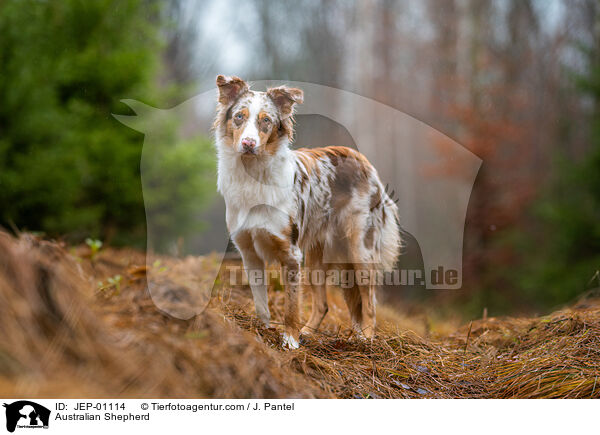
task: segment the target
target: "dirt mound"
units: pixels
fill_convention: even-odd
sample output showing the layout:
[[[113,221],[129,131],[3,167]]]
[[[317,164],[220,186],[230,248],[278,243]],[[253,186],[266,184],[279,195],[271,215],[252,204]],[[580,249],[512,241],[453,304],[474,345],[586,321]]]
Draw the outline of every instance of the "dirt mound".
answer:
[[[79,249],[70,255],[59,245],[24,236],[18,241],[2,233],[0,240],[0,393],[4,397],[246,397],[324,397],[325,393],[281,362],[276,351],[258,341],[253,333],[242,331],[218,313],[210,310],[190,321],[183,321],[169,317],[158,310],[147,293],[143,272],[145,257],[139,253],[108,251],[99,254],[93,261],[80,255],[86,248]]]
[[[187,321],[174,318],[157,308],[146,288],[147,265],[145,255],[136,251],[107,249],[91,256],[88,247],[68,248],[25,235],[18,240],[0,233],[0,394],[5,397],[255,397],[427,398],[600,397],[600,303],[592,301],[539,318],[477,320],[456,330],[453,334],[423,338],[422,321],[395,313],[390,307],[381,306],[378,315],[379,332],[375,340],[366,342],[352,335],[341,294],[330,290],[330,311],[320,332],[305,340],[300,350],[283,351],[277,324],[283,316],[283,293],[277,283],[272,284],[270,307],[276,328],[265,329],[256,319],[249,290],[244,286],[232,287],[220,284],[214,289],[208,309]],[[197,287],[197,274],[220,266],[214,257],[177,259],[159,258],[154,265],[162,274],[151,294],[170,306],[169,312],[184,313]]]

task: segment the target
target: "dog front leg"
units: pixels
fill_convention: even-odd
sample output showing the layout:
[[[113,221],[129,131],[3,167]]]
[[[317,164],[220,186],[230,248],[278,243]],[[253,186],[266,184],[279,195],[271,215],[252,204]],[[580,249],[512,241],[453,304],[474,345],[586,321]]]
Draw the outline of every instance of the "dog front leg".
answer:
[[[268,288],[265,281],[265,276],[264,263],[254,251],[241,251],[244,265],[252,292],[256,313],[260,320],[264,323],[265,327],[270,327],[270,314],[268,306]]]

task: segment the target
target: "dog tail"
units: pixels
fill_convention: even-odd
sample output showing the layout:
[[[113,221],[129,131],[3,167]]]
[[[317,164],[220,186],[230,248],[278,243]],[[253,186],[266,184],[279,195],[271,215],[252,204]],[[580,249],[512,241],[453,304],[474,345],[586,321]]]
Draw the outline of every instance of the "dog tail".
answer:
[[[384,271],[389,271],[393,270],[395,266],[402,247],[402,240],[401,236],[397,205],[387,193],[384,196],[384,200],[382,212],[382,222],[381,237],[379,246],[380,248],[379,257]]]

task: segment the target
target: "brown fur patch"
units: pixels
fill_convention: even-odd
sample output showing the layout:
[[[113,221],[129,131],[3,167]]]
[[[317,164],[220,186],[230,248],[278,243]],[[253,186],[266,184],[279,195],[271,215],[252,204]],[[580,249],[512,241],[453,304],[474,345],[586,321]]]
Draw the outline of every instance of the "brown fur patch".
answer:
[[[335,169],[334,176],[329,181],[333,199],[332,206],[335,214],[343,209],[351,200],[352,196],[352,192],[356,189],[364,193],[368,191],[369,183],[369,173],[371,165],[362,154],[348,148],[342,147],[329,147],[322,150],[330,160]]]
[[[216,79],[216,82],[219,92],[218,102],[224,105],[229,105],[233,102],[249,89],[247,83],[243,80],[236,76],[230,77],[218,75]]]
[[[242,128],[246,123],[248,119],[249,115],[249,109],[246,107],[239,109],[234,115],[233,113],[233,122],[236,128]],[[238,116],[242,116],[241,118]]]
[[[296,104],[301,104],[303,101],[303,91],[295,88],[289,88],[285,86],[281,86],[276,88],[271,88],[267,90],[266,94],[275,105],[279,113],[278,133],[279,137],[286,135],[290,141],[293,141],[294,129],[294,108]]]
[[[334,167],[341,165],[347,164],[357,171],[356,177],[367,180],[372,169],[371,165],[365,156],[353,149],[341,146],[331,146],[325,147],[309,149],[305,148],[300,148],[296,151],[299,158],[306,168],[308,173],[318,172],[317,161],[328,158]]]
[[[213,130],[221,134],[226,145],[232,147],[235,142],[234,137],[234,131],[237,127],[234,123],[232,111],[234,104],[245,96],[253,93],[246,88],[244,91],[237,96],[235,101],[232,101],[226,104],[220,102],[217,106],[217,113],[213,125]],[[248,113],[246,108],[246,118]]]
[[[250,251],[254,251],[254,246],[252,238],[250,231],[241,231],[236,234],[235,241],[238,248],[243,251],[243,250]]]
[[[281,87],[272,88],[267,90],[267,94],[275,104],[284,118],[293,114],[293,109],[295,104],[301,104],[303,101],[303,91],[296,88],[289,88],[285,86],[279,86]]]
[[[284,232],[286,238],[281,238],[274,235],[265,230],[259,230],[255,232],[255,238],[254,243],[260,243],[263,250],[268,251],[270,258],[277,259],[282,265],[287,266],[291,265],[294,261],[291,255],[291,234],[292,230],[290,225]]]
[[[292,245],[296,245],[299,237],[299,230],[297,225],[290,218],[290,222],[291,230],[290,238]]]
[[[318,170],[317,163],[317,158],[315,158],[314,154],[307,152],[312,150],[302,148],[295,151],[300,161],[304,166],[308,174],[310,175],[314,173]]]
[[[262,146],[264,146],[266,152],[272,155],[275,154],[281,145],[279,130],[273,119],[265,112],[260,112],[257,120],[260,140]],[[271,121],[267,123],[266,118]]]
[[[232,145],[239,143],[241,135],[247,122],[248,122],[249,111],[247,108],[243,108],[237,112],[233,114],[233,118],[227,121],[228,125],[228,133],[232,138]],[[244,117],[241,120],[237,119],[238,114],[240,114]]]

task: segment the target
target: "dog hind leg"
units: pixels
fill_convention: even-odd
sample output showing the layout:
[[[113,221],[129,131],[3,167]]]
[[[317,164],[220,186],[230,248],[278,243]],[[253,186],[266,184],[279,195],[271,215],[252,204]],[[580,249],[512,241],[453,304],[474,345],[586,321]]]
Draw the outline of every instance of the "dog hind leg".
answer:
[[[305,262],[308,269],[310,283],[307,284],[311,291],[312,296],[311,307],[311,313],[308,321],[301,331],[301,334],[310,334],[317,331],[321,323],[328,311],[327,295],[325,279],[326,279],[325,269],[322,260],[322,250],[318,249],[307,252]]]

